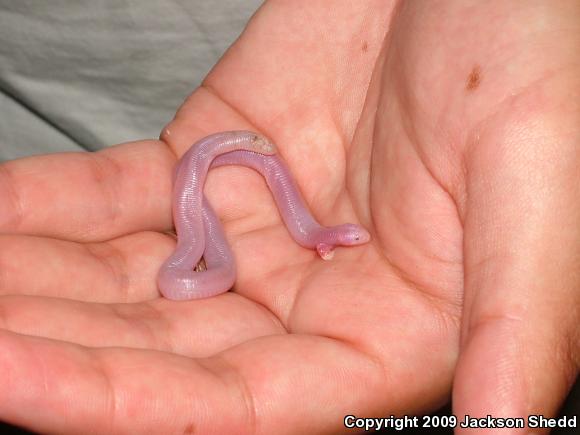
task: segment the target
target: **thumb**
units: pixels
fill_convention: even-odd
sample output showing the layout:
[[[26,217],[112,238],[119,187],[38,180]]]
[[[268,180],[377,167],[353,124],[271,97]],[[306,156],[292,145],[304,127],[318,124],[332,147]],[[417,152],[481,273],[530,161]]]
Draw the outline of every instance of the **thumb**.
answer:
[[[578,373],[580,346],[580,198],[580,125],[578,113],[562,113],[560,104],[538,108],[537,114],[530,110],[531,102],[537,95],[521,95],[504,110],[500,110],[480,133],[478,142],[466,156],[467,180],[464,212],[465,294],[461,351],[455,378],[453,396],[454,412],[461,422],[466,414],[474,417],[522,417],[527,425],[529,414],[554,415]],[[489,429],[458,429],[460,433],[489,433]],[[526,433],[530,428],[525,428],[502,433]],[[545,96],[551,90],[541,89]]]

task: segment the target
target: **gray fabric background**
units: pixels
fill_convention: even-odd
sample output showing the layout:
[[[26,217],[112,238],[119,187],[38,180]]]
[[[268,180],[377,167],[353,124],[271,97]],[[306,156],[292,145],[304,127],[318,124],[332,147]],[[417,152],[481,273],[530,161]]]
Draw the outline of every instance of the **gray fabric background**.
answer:
[[[145,138],[156,138],[184,99],[199,83],[227,48],[238,36],[251,16],[262,2],[256,0],[0,0],[0,161],[37,153],[78,150],[94,150],[110,144]]]

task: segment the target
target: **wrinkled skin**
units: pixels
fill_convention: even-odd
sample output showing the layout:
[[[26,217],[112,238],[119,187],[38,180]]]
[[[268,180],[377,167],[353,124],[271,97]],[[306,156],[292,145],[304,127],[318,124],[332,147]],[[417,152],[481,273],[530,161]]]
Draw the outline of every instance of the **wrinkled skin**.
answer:
[[[0,291],[0,384],[11,395],[0,395],[0,419],[45,432],[78,433],[87,427],[98,433],[334,433],[342,430],[343,414],[367,416],[427,412],[453,398],[454,414],[513,416],[537,413],[553,416],[578,372],[580,214],[579,4],[576,0],[548,2],[459,1],[403,2],[395,9],[388,1],[336,1],[330,14],[325,0],[267,2],[249,24],[247,30],[183,106],[158,140],[126,144],[92,155],[62,155],[13,161],[0,166]],[[260,176],[242,167],[212,170],[205,191],[224,224],[238,261],[236,291],[205,300],[177,303],[160,298],[154,282],[158,267],[172,250],[170,199],[172,165],[193,141],[213,132],[235,128],[258,130],[275,140],[317,218],[326,226],[350,220],[369,228],[374,239],[368,245],[338,251],[330,263],[291,241]]]

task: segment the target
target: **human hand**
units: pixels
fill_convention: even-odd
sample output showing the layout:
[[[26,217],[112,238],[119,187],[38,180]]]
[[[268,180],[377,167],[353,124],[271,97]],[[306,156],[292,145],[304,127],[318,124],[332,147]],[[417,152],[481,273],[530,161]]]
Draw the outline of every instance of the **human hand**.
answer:
[[[0,418],[40,431],[74,433],[91,428],[94,432],[321,433],[341,429],[343,415],[376,416],[427,411],[447,401],[458,358],[454,397],[455,413],[525,414],[533,411],[553,413],[577,371],[578,276],[572,273],[578,258],[578,142],[578,112],[569,94],[575,77],[566,49],[574,11],[529,11],[556,20],[557,33],[518,26],[523,9],[500,11],[500,3],[471,8],[406,5],[394,15],[384,1],[334,3],[330,16],[326,2],[267,3],[243,35],[163,132],[162,140],[127,144],[94,154],[37,157],[0,165],[0,223],[3,233],[0,260],[1,366],[2,383],[11,394],[0,401]],[[315,214],[324,225],[357,220],[375,234],[370,246],[338,250],[330,264],[292,242],[260,177],[245,168],[222,168],[212,171],[205,191],[222,219],[239,263],[235,292],[200,301],[174,302],[159,298],[154,279],[159,266],[172,249],[169,195],[172,164],[194,140],[212,132],[236,128],[255,128],[275,140]],[[490,42],[490,24],[498,15],[514,21],[500,24]],[[550,47],[550,69],[534,52]],[[473,17],[469,38],[465,36],[466,17]]]

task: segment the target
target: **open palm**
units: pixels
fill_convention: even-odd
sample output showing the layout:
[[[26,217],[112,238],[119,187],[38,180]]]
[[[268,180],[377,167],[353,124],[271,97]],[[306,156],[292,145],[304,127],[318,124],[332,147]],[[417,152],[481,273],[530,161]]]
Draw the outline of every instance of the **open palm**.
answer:
[[[481,410],[499,386],[491,382],[478,401],[469,397],[474,385],[502,374],[489,354],[514,345],[504,337],[505,320],[511,318],[509,294],[499,297],[488,287],[489,275],[515,255],[507,246],[526,246],[527,241],[509,236],[512,221],[524,225],[515,203],[496,219],[491,211],[504,206],[506,192],[488,187],[509,179],[519,198],[517,164],[494,176],[495,164],[511,154],[501,144],[513,144],[515,127],[537,118],[537,89],[555,88],[549,107],[557,106],[567,71],[539,83],[533,81],[546,75],[539,64],[530,68],[524,55],[515,58],[516,84],[496,59],[527,51],[524,36],[506,23],[491,50],[478,26],[490,30],[487,12],[448,7],[444,18],[435,6],[403,5],[396,10],[380,0],[361,2],[335,2],[331,14],[323,1],[267,3],[197,91],[190,96],[158,140],[123,144],[94,154],[41,156],[0,165],[1,197],[0,312],[0,377],[11,397],[0,397],[0,418],[41,431],[76,433],[89,429],[97,433],[317,433],[338,431],[346,414],[365,416],[428,411],[448,400],[463,337],[468,359],[461,363],[456,398],[465,400],[467,409]],[[339,249],[330,263],[292,242],[261,176],[245,168],[229,167],[211,171],[205,191],[223,222],[237,259],[238,278],[233,291],[204,301],[174,302],[160,298],[154,282],[159,266],[173,248],[170,209],[171,172],[176,159],[197,139],[213,132],[240,128],[257,130],[274,139],[315,215],[324,226],[353,221],[367,227],[374,237],[369,245]],[[553,401],[533,405],[552,413],[577,369],[572,356],[562,364]],[[479,17],[469,38],[463,39],[465,14]],[[518,398],[499,407],[508,413],[522,412]],[[480,292],[486,291],[497,305],[482,307]],[[565,65],[565,48],[552,59]],[[554,226],[558,217],[541,215]],[[520,384],[506,388],[516,395]],[[562,323],[574,326],[572,315]]]

